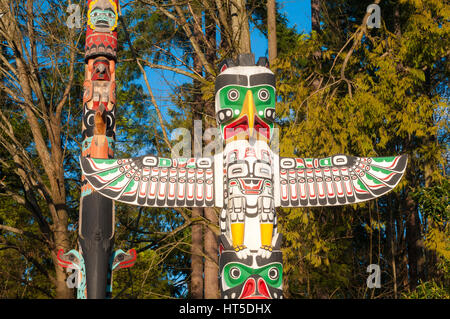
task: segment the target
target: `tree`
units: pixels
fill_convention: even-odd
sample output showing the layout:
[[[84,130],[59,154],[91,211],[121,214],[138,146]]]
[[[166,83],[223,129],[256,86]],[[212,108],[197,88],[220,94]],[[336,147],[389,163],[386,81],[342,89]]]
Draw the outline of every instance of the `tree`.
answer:
[[[68,227],[70,218],[67,203],[67,192],[64,165],[68,163],[66,147],[71,139],[67,127],[73,114],[71,94],[76,89],[75,76],[79,71],[76,65],[78,54],[77,48],[80,38],[73,30],[68,30],[61,19],[64,15],[66,2],[53,3],[45,10],[37,8],[35,1],[9,1],[5,0],[0,2],[0,11],[5,13],[1,19],[0,32],[4,45],[0,54],[3,79],[0,87],[6,106],[0,112],[0,142],[6,151],[2,163],[2,170],[11,174],[2,178],[2,194],[11,198],[26,209],[32,226],[25,225],[18,221],[9,225],[2,224],[0,229],[5,232],[2,237],[2,244],[19,252],[29,262],[31,267],[42,273],[56,288],[56,292],[48,293],[59,298],[69,298],[72,294],[65,284],[66,275],[58,265],[56,256],[59,249],[68,249],[71,245]],[[23,239],[40,242],[44,249],[34,256],[23,244]],[[48,261],[53,264],[53,271],[48,272],[45,265]],[[30,136],[23,136],[23,130],[29,131]],[[18,184],[22,190],[17,191]],[[12,221],[7,217],[4,221]]]
[[[366,3],[331,1],[321,6],[321,26],[319,34],[300,38],[297,47],[279,59],[278,91],[281,98],[278,108],[283,129],[281,148],[282,155],[296,153],[302,156],[317,156],[336,153],[350,153],[364,156],[406,153],[411,155],[406,177],[396,191],[372,203],[355,207],[337,209],[291,210],[283,215],[281,223],[285,228],[287,243],[287,260],[286,271],[290,286],[288,292],[289,296],[316,297],[351,297],[399,296],[402,291],[413,290],[426,273],[432,278],[433,259],[421,243],[429,222],[412,196],[412,190],[426,185],[427,176],[433,176],[432,183],[439,181],[445,174],[444,139],[427,138],[440,132],[446,136],[445,102],[449,98],[442,89],[447,77],[446,27],[442,19],[447,6],[437,2],[414,2],[405,1],[400,4],[382,3],[384,25],[379,29],[367,29]],[[365,264],[378,263],[387,273],[389,279],[381,291],[369,291],[365,286]],[[441,44],[431,50],[430,45],[437,42]],[[320,48],[321,54],[319,60],[315,54]],[[316,79],[321,79],[317,86],[312,85]],[[434,75],[428,78],[426,69]],[[303,242],[302,233],[309,241]],[[353,21],[362,21],[356,27]]]
[[[275,60],[277,56],[277,45],[276,22],[276,1],[274,0],[268,0],[267,3],[267,16],[268,24],[267,28],[268,32],[268,47],[269,63],[272,64]]]

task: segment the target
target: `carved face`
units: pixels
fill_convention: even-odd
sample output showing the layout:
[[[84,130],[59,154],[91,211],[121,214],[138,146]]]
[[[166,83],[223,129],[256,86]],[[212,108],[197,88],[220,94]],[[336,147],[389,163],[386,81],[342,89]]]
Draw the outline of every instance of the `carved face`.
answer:
[[[220,254],[219,261],[221,284],[222,299],[279,299],[283,298],[282,283],[282,253],[280,249],[281,241],[281,235],[277,236],[272,254],[269,258],[264,258],[254,253],[248,256],[244,259],[240,259],[231,245],[231,242],[226,235],[221,235],[219,249]]]
[[[256,256],[250,256],[245,260],[239,260],[233,251],[224,251],[221,255],[221,275],[222,297],[228,299],[276,299],[282,297],[282,275],[281,252],[273,252],[271,258],[266,259]]]
[[[91,2],[89,7],[88,16],[88,24],[92,30],[99,32],[109,32],[114,30],[117,26],[118,15],[116,3],[112,0],[97,0]]]
[[[274,75],[267,67],[259,65],[248,65],[248,59],[245,66],[229,66],[225,64],[222,69],[216,80],[216,118],[221,129],[222,135],[226,142],[233,138],[242,139],[247,139],[251,137],[270,141],[274,125],[276,96],[275,91],[275,79]]]
[[[95,81],[111,81],[111,75],[110,64],[109,60],[100,58],[94,61],[93,65],[93,69],[92,80]]]
[[[97,106],[100,104],[96,104],[94,109],[89,109],[85,103],[83,114],[83,125],[82,132],[83,140],[93,136],[95,132],[96,122],[96,115],[99,111],[100,107]],[[104,134],[108,137],[115,138],[115,113],[116,109],[114,105],[112,110],[108,110],[103,107],[104,111],[101,111],[101,115],[105,124],[105,130]]]
[[[247,147],[243,153],[239,154],[239,150],[232,150],[227,155],[226,170],[227,174],[228,186],[231,195],[237,195],[242,194],[247,195],[259,195],[263,194],[268,196],[272,195],[272,171],[270,155],[267,149],[260,149],[256,150],[251,147]]]

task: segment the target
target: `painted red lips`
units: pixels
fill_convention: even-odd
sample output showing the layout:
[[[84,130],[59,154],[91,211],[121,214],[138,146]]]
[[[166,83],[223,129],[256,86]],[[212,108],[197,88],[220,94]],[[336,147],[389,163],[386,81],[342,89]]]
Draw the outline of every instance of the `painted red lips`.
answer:
[[[262,278],[258,278],[257,285],[255,279],[256,278],[250,278],[245,282],[244,287],[240,296],[239,299],[271,299],[267,286],[265,282]]]
[[[233,122],[226,126],[224,130],[225,140],[226,140],[242,132],[249,134],[249,125],[247,116],[243,116],[243,117]],[[268,139],[270,138],[270,127],[261,119],[255,115],[254,130],[261,135]]]

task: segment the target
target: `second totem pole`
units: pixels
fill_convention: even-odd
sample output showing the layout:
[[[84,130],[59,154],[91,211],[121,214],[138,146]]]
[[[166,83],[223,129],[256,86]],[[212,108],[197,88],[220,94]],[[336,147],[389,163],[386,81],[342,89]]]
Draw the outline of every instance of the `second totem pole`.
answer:
[[[116,97],[115,68],[117,60],[117,27],[119,15],[119,0],[88,0],[87,25],[85,48],[85,73],[82,124],[82,156],[103,159],[110,159],[114,157],[114,150],[116,123]],[[112,271],[118,267],[122,268],[132,266],[136,258],[135,250],[130,250],[127,254],[122,251],[113,252],[114,240],[115,209],[113,200],[107,198],[96,192],[82,174],[81,181],[81,193],[79,219],[79,251],[73,250],[66,254],[61,251],[58,256],[62,267],[75,269],[78,273],[78,298],[101,299],[110,297],[111,291]]]

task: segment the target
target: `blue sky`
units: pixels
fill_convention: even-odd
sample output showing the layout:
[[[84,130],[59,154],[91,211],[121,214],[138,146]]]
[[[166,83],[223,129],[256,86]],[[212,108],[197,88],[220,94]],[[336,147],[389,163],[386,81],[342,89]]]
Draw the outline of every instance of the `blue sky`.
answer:
[[[290,28],[295,26],[299,33],[310,33],[311,29],[311,13],[310,0],[285,0],[283,1],[279,0],[277,2],[281,9],[280,11],[286,15],[288,19]],[[252,44],[252,49],[255,54],[256,59],[261,56],[267,56],[267,41],[261,33],[256,29],[251,30]]]
[[[151,69],[147,69],[147,75],[154,95],[166,121],[170,121],[166,113],[167,108],[172,106],[170,99],[170,94],[173,92],[171,86],[178,86],[185,82],[192,82],[190,78],[173,73],[160,70]],[[310,33],[311,29],[311,15],[310,0],[278,0],[277,2],[281,9],[280,11],[286,15],[289,22],[289,27],[295,27],[299,33]],[[268,55],[267,48],[267,40],[260,31],[255,28],[251,28],[251,34],[252,50],[257,60],[259,57]],[[145,91],[147,90],[143,81],[142,82]]]

